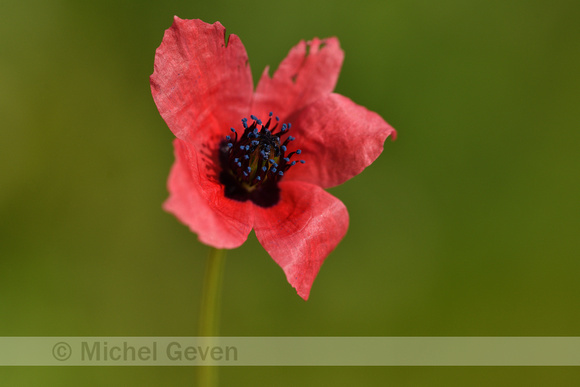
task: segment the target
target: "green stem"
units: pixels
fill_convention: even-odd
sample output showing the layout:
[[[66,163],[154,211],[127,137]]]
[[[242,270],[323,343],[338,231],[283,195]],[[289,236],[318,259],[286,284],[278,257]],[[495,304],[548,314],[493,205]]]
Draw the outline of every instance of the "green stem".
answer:
[[[212,247],[209,253],[204,277],[199,325],[199,337],[213,337],[218,336],[219,314],[221,295],[221,289],[224,267],[226,250],[217,249]],[[218,366],[200,366],[198,369],[198,387],[216,387],[218,384]],[[208,339],[207,345],[211,345],[210,339]]]

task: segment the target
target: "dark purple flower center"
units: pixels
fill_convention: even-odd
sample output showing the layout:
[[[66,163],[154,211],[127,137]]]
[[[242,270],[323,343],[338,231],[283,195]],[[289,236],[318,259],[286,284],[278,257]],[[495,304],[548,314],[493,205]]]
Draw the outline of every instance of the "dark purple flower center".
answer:
[[[234,128],[230,129],[232,134],[227,136],[220,144],[219,151],[219,159],[221,170],[219,178],[225,189],[225,196],[231,199],[241,201],[250,200],[261,207],[269,207],[278,203],[280,195],[278,184],[288,170],[298,162],[290,159],[295,155],[301,154],[301,149],[288,153],[288,146],[295,138],[288,135],[291,127],[290,123],[283,123],[278,131],[279,118],[275,116],[275,123],[271,128],[273,112],[270,112],[268,120],[265,124],[255,116],[250,116],[253,121],[249,126],[247,118],[242,119],[244,130],[242,135],[238,137],[238,133]],[[299,160],[303,165],[305,160]]]

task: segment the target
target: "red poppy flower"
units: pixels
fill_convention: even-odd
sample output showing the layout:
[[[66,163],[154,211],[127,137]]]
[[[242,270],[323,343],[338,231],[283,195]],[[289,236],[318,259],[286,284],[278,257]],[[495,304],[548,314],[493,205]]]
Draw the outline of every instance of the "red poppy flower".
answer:
[[[324,260],[346,234],[349,217],[344,204],[323,189],[338,185],[358,174],[378,157],[388,136],[397,134],[381,117],[341,95],[333,93],[343,60],[343,53],[336,38],[301,42],[291,50],[271,78],[266,67],[255,91],[245,49],[237,35],[225,36],[225,29],[219,22],[208,24],[198,20],[183,20],[175,17],[173,25],[167,30],[155,56],[154,71],[150,79],[153,97],[160,113],[175,136],[174,145],[176,160],[169,177],[168,186],[170,196],[163,206],[197,234],[201,242],[219,248],[231,249],[243,245],[252,228],[261,244],[285,273],[288,281],[302,298],[307,299],[313,282]]]

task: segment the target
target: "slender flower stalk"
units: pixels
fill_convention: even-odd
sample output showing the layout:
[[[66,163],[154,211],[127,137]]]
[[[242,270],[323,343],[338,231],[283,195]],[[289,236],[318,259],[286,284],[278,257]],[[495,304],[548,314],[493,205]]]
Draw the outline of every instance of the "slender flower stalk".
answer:
[[[219,323],[219,312],[221,296],[221,286],[223,277],[223,273],[225,261],[226,250],[218,249],[211,247],[206,264],[203,286],[199,325],[199,336],[217,336]]]
[[[226,250],[221,249],[211,248],[208,256],[203,283],[201,307],[200,309],[199,332],[198,336],[207,338],[205,343],[208,347],[212,345],[212,337],[218,336],[222,281],[224,269]],[[203,387],[214,387],[218,385],[218,366],[202,366],[198,368],[198,386]]]

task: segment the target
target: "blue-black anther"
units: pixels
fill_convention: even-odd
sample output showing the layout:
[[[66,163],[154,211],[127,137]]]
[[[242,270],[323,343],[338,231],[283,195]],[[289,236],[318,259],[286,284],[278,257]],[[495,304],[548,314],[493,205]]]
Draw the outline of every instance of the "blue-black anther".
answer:
[[[275,204],[278,190],[277,185],[289,168],[299,163],[305,164],[305,160],[291,160],[294,154],[301,155],[302,149],[290,152],[288,148],[288,143],[296,139],[292,136],[287,136],[292,124],[281,122],[279,117],[269,111],[267,122],[263,122],[253,114],[249,116],[253,121],[250,126],[246,117],[241,119],[244,128],[239,137],[235,128],[231,127],[230,131],[235,135],[226,135],[223,141],[227,146],[222,145],[219,149],[222,169],[220,176],[220,182],[225,185],[226,197],[242,201],[251,200],[259,205],[270,206]],[[277,122],[271,123],[275,116]]]

